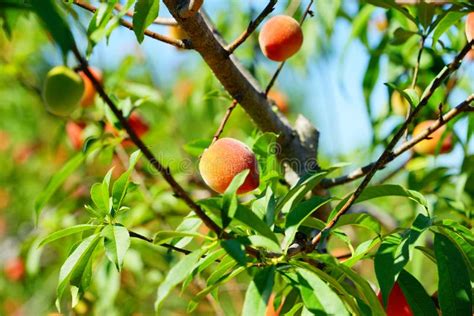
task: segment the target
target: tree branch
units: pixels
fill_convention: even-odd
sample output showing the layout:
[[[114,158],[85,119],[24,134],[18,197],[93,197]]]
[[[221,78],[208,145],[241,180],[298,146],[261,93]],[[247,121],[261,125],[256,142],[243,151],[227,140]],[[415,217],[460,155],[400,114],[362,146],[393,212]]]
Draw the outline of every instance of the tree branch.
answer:
[[[145,35],[154,39],[174,46],[179,48],[186,49],[192,49],[192,43],[187,40],[178,40],[171,37],[167,36],[151,31],[147,29],[144,33]],[[97,8],[94,6],[81,0],[74,0],[74,4],[84,9],[94,13],[96,12]],[[119,19],[119,24],[133,31],[133,24],[123,19]]]
[[[352,205],[368,185],[376,172],[388,162],[394,159],[394,154],[393,149],[403,135],[408,126],[416,116],[427,104],[430,98],[434,92],[448,76],[459,68],[465,55],[468,53],[474,43],[474,40],[471,40],[456,57],[452,63],[444,67],[442,71],[438,74],[424,93],[420,102],[407,119],[386,147],[384,151],[370,169],[366,176],[346,202],[330,221],[326,224],[325,228],[321,231],[312,239],[311,244],[308,248],[309,251],[314,250],[322,237],[323,233],[333,227],[338,220]],[[472,101],[472,95],[460,105],[467,103],[467,107]],[[418,140],[421,136],[414,138]],[[427,135],[431,134],[431,130]],[[411,147],[406,147],[406,150]]]
[[[225,47],[224,41],[213,30],[212,23],[200,12],[186,19],[180,17],[178,11],[179,0],[163,0],[166,6],[182,28],[186,31],[194,45],[194,49],[199,53],[231,96],[239,103],[252,119],[259,129],[265,132],[272,132],[279,135],[278,141],[281,149],[279,159],[286,159],[297,162],[298,170],[293,170],[300,175],[313,170],[305,170],[305,162],[314,160],[317,153],[315,146],[309,147],[302,143],[299,131],[293,129],[285,118],[272,110],[272,105],[254,79],[233,55],[229,55]],[[311,168],[315,170],[320,167],[316,165]],[[314,128],[314,133],[318,132]]]
[[[448,76],[458,69],[464,57],[470,49],[473,42],[467,44],[463,49],[456,57],[452,63],[444,67],[441,71],[435,78],[430,85],[427,92],[422,97],[422,99],[419,104],[414,110],[407,121],[402,125],[401,129],[405,130],[408,125],[412,120],[412,119],[427,103],[432,94]],[[319,185],[324,188],[329,188],[354,181],[368,174],[374,166],[376,162],[373,162],[346,175],[330,179],[324,179]],[[395,155],[390,161],[397,157]],[[394,153],[399,151],[397,149]]]
[[[265,7],[255,20],[251,21],[245,31],[241,33],[239,37],[226,47],[227,53],[231,54],[254,32],[259,25],[265,18],[267,16],[274,10],[274,7],[277,2],[277,0],[270,0],[266,7]]]
[[[236,106],[237,106],[238,102],[234,99],[231,104],[228,108],[221,122],[219,127],[214,136],[212,142],[213,143],[218,140],[223,131],[226,124]]]
[[[169,18],[157,17],[153,22],[153,24],[160,25],[172,26],[176,26],[179,24],[173,18]],[[123,6],[120,4],[118,3],[114,5],[114,7],[117,11],[121,11],[123,10]],[[133,12],[127,11],[125,14],[126,16],[134,18],[133,17]]]

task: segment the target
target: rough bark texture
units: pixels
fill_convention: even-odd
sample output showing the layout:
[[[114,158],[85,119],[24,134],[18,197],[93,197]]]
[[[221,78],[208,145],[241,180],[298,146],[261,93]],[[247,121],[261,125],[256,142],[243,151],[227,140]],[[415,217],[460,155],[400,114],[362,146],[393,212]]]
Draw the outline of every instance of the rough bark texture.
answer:
[[[180,0],[163,0],[173,16],[189,36],[194,48],[202,57],[230,95],[235,98],[261,131],[268,132],[273,132],[279,135],[279,143],[281,147],[280,158],[284,161],[289,161],[297,167],[291,168],[300,176],[308,171],[308,165],[313,170],[319,169],[316,163],[318,132],[311,124],[299,124],[302,129],[293,129],[285,118],[272,110],[270,101],[266,98],[265,94],[251,75],[233,55],[229,55],[225,48],[225,43],[215,31],[210,21],[200,12],[183,20],[178,13],[180,5]]]

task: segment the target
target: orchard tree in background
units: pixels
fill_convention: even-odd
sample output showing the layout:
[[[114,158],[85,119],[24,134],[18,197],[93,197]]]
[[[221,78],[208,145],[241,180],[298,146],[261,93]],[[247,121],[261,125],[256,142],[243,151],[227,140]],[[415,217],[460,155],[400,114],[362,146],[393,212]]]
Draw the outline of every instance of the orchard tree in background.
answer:
[[[474,183],[472,71],[468,71],[474,60],[474,5],[468,1],[412,1],[268,0],[259,12],[245,12],[240,1],[230,2],[231,12],[207,14],[213,0],[144,0],[112,1],[0,0],[0,19],[3,30],[0,40],[1,117],[0,134],[1,165],[0,202],[0,235],[10,236],[2,245],[4,274],[0,277],[0,310],[7,315],[53,314],[57,310],[66,314],[129,315],[213,314],[226,315],[472,315],[472,293],[474,257],[473,214]],[[345,48],[356,40],[370,55],[361,86],[372,131],[369,149],[342,157],[329,157],[319,150],[319,139],[334,136],[316,128],[298,110],[296,92],[284,91],[278,83],[283,68],[291,68],[303,77],[306,66],[331,43],[336,21],[350,22],[351,33]],[[159,42],[174,46],[173,53],[184,59],[200,58],[195,67],[180,74],[160,74],[166,81],[177,80],[161,90],[155,86],[141,55],[125,57],[114,70],[88,64],[99,44],[112,57],[108,44],[113,34],[122,31],[133,32],[138,43],[158,44],[153,53],[160,56]],[[390,103],[382,112],[374,103],[373,92],[384,77]],[[60,52],[63,64],[52,63],[48,55]],[[438,164],[446,153],[460,163]],[[366,161],[361,168],[346,165],[345,161],[355,164]]]

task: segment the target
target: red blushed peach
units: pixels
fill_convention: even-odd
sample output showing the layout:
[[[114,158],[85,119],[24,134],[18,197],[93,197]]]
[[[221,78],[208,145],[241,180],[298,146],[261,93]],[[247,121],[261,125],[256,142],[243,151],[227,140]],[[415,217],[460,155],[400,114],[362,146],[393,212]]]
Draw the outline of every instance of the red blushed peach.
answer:
[[[465,25],[465,31],[468,42],[472,41],[474,38],[474,12],[468,13]]]
[[[200,172],[205,182],[210,188],[219,193],[224,193],[236,175],[245,170],[250,170],[250,171],[244,182],[237,191],[238,194],[246,193],[256,189],[259,185],[259,174],[257,161],[253,152],[243,143],[237,140],[230,138],[223,138],[218,140],[205,150],[201,158],[199,165]]]
[[[84,92],[81,101],[81,106],[86,107],[88,107],[94,103],[95,96],[96,94],[96,90],[92,82],[86,75],[82,70],[79,74],[81,77],[84,83]],[[92,74],[98,81],[102,83],[102,74],[100,70],[90,67],[89,68],[89,69]]]
[[[128,119],[128,122],[133,131],[137,134],[138,138],[144,135],[149,131],[149,127],[147,123],[143,120],[139,114],[135,112],[133,112]],[[130,139],[125,139],[121,144],[125,147],[129,147],[133,145],[133,143]]]
[[[429,155],[435,154],[438,145],[442,138],[446,130],[446,126],[442,126],[428,137],[430,138],[420,142],[414,146],[414,151],[418,153],[418,154]],[[439,152],[440,153],[446,153],[452,151],[452,135],[450,134],[443,139]],[[418,124],[414,129],[413,136],[415,136],[419,134],[437,121],[433,120],[428,120]]]
[[[66,132],[68,136],[70,142],[72,146],[75,150],[80,150],[82,147],[84,143],[83,131],[84,131],[86,124],[82,122],[78,122],[68,121],[66,125]]]
[[[259,35],[259,41],[260,47],[264,55],[271,60],[276,61],[283,61],[289,58],[299,51],[303,42],[303,32],[298,22],[291,17],[283,15],[278,15],[268,20],[264,25]]]
[[[5,263],[4,271],[7,278],[11,281],[17,282],[24,278],[25,272],[25,266],[23,260],[20,258],[14,258],[9,260]]]
[[[407,301],[398,283],[395,283],[389,295],[388,302],[385,310],[388,316],[412,316],[413,314]],[[380,302],[382,303],[382,297],[380,292],[378,296]]]
[[[287,96],[283,93],[277,90],[271,90],[268,94],[268,98],[274,101],[278,109],[283,113],[288,113],[288,108],[289,110]]]

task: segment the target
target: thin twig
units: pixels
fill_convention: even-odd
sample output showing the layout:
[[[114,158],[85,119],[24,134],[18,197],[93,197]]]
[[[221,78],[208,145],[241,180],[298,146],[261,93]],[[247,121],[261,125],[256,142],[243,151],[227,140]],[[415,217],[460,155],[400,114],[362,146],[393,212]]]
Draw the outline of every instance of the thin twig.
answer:
[[[237,105],[238,104],[237,100],[234,99],[228,108],[221,122],[219,127],[214,136],[212,142],[213,143],[218,140],[223,131],[225,126],[233,111]]]
[[[167,18],[159,17],[152,22],[152,24],[160,25],[173,26],[177,26],[178,24],[175,19],[171,18]],[[123,10],[123,6],[120,4],[118,3],[114,5],[114,7],[117,11],[121,11]],[[134,18],[133,17],[133,12],[127,11],[125,14],[126,16]]]
[[[469,50],[471,44],[467,44],[463,49],[460,54],[458,54],[453,62],[447,66],[443,68],[430,85],[426,96],[423,96],[421,101],[417,108],[414,108],[417,114],[421,108],[420,106],[424,107],[424,106],[436,88],[452,73],[460,67],[462,60]],[[343,184],[349,183],[362,177],[370,172],[372,168],[375,164],[375,161],[346,175],[335,178],[325,179],[319,185],[324,188],[329,188]],[[401,127],[405,130],[405,124]]]
[[[192,49],[192,43],[188,40],[180,40],[167,36],[146,29],[143,35],[150,37],[154,39],[174,46],[179,48],[186,49]],[[74,0],[74,4],[78,6],[91,12],[95,13],[98,8],[94,6],[81,0]],[[123,19],[119,19],[118,22],[123,26],[133,31],[133,24]]]
[[[430,98],[435,91],[449,75],[459,68],[465,56],[469,51],[474,43],[474,39],[463,48],[463,49],[456,57],[452,63],[445,67],[442,70],[431,83],[418,105],[413,111],[392,139],[363,180],[342,207],[327,224],[324,229],[317,234],[312,240],[310,245],[307,250],[311,251],[314,250],[321,239],[324,233],[333,227],[341,216],[348,210],[368,185],[376,172],[388,162],[394,159],[394,154],[393,149],[404,134],[409,124],[413,121],[416,116],[427,104]],[[472,101],[472,94],[463,104],[467,103],[467,107]],[[412,147],[402,146],[402,152]],[[414,140],[418,139],[422,140],[422,135],[418,135]],[[440,119],[440,125],[442,121],[444,125],[447,122]],[[432,130],[426,136],[431,134]]]
[[[287,61],[282,61],[279,66],[273,75],[268,84],[265,90],[265,95],[268,95],[269,92],[273,86],[282,69],[286,62]],[[310,0],[308,4],[300,21],[300,27],[304,22],[309,14],[310,14],[312,5],[313,5],[314,0]]]
[[[413,157],[413,152],[411,152],[409,157],[405,161],[403,164],[399,166],[381,179],[377,181],[377,184],[382,184],[386,182],[390,179],[396,175],[401,171],[404,170],[404,169],[411,160]]]
[[[175,246],[167,243],[163,243],[161,244],[157,244],[157,245],[168,249],[173,250],[177,252],[182,253],[187,255],[191,253],[191,251],[189,250],[178,247]],[[129,233],[130,237],[140,239],[150,243],[154,243],[152,239],[140,234],[133,231],[129,231]]]
[[[243,43],[244,43],[247,38],[252,35],[252,34],[263,20],[274,10],[274,7],[277,1],[278,0],[270,0],[266,7],[265,7],[256,19],[250,22],[246,30],[240,34],[241,35],[225,48],[226,49],[230,55],[231,54]]]

